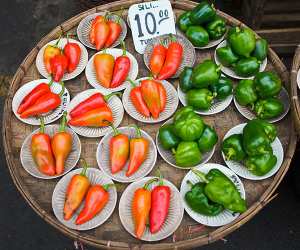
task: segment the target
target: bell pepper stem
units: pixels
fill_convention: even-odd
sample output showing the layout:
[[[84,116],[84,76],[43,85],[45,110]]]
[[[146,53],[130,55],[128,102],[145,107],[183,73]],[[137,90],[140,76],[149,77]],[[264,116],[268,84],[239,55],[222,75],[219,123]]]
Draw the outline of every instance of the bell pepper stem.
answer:
[[[202,181],[206,183],[210,183],[209,182],[206,178],[206,175],[202,172],[196,169],[193,168],[191,169],[194,174]]]
[[[64,94],[65,90],[64,82],[62,80],[60,83],[62,88],[59,94],[60,97]]]
[[[151,179],[144,184],[143,189],[148,190],[150,185],[154,182],[156,182],[160,179],[158,178],[155,178]]]
[[[225,157],[225,158],[227,161],[231,160],[231,158],[234,154],[235,156],[235,150],[233,148],[229,148],[228,151],[228,153]]]
[[[66,119],[67,113],[68,112],[64,111],[63,114],[61,122],[59,129],[59,132],[64,132],[66,127],[67,117]]]
[[[141,130],[140,129],[136,124],[132,124],[131,126],[130,124],[130,127],[134,127],[136,131],[136,136],[137,138],[141,138],[142,136]]]
[[[157,173],[159,180],[159,186],[162,186],[163,184],[163,176],[159,168],[157,171]]]
[[[176,154],[176,150],[173,148],[172,147],[171,152],[174,154]]]
[[[106,102],[111,98],[111,97],[115,95],[120,96],[123,94],[120,92],[113,92],[115,93],[111,93],[109,94],[104,96],[105,103]]]
[[[45,127],[44,118],[42,115],[40,118],[40,133],[45,133]]]
[[[115,184],[111,183],[107,184],[102,185],[103,189],[106,191],[108,191],[109,188],[114,187],[115,187]]]
[[[83,166],[83,169],[81,173],[80,174],[80,175],[85,176],[86,176],[86,172],[88,167],[89,167],[86,161],[84,161],[86,160],[82,158],[81,157],[80,162]]]

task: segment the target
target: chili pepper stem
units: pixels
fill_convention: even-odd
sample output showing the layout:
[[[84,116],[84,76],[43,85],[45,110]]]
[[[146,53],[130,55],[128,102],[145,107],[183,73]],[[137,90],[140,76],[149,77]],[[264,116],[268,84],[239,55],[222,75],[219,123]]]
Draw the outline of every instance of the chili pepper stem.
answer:
[[[61,80],[60,84],[62,88],[59,94],[60,97],[64,94],[65,90],[64,82],[62,81]]]
[[[81,173],[80,174],[80,175],[85,176],[86,176],[86,172],[88,167],[87,161],[86,163],[85,159],[81,158],[80,161],[80,162],[83,166],[83,169]]]
[[[158,178],[154,178],[152,179],[151,179],[144,184],[143,189],[148,190],[151,183],[152,184],[154,182],[156,182],[160,179]]]
[[[120,96],[123,94],[120,92],[113,92],[115,93],[111,93],[109,94],[104,96],[104,100],[107,102],[111,97],[115,95]]]
[[[48,84],[49,87],[51,87],[53,83],[53,78],[51,76],[51,79],[49,83]]]
[[[159,186],[162,186],[163,184],[163,176],[159,168],[157,171],[157,173],[159,177]]]
[[[201,180],[206,183],[210,183],[209,182],[206,178],[205,174],[202,172],[196,169],[192,168],[191,171]]]
[[[113,125],[114,124],[109,122],[111,127],[113,130],[114,136],[116,136],[120,134],[120,133],[117,128]],[[108,122],[108,121],[107,120],[107,122]]]
[[[58,45],[62,37],[62,35],[61,33],[54,46],[54,47],[58,47]]]
[[[137,125],[133,124],[131,125],[130,126],[130,127],[134,127],[136,131],[137,137],[137,138],[141,138],[142,136],[141,130],[140,129]]]
[[[67,113],[68,112],[64,111],[63,114],[61,122],[59,129],[59,132],[64,132],[66,127],[67,117],[66,119]]]
[[[128,78],[125,80],[129,81],[132,86],[132,87],[136,87],[137,86],[134,81]]]
[[[126,47],[124,41],[120,41],[121,46],[123,51],[122,56],[125,56],[127,51],[126,52]]]
[[[44,118],[42,115],[40,118],[40,133],[45,133],[45,127]]]

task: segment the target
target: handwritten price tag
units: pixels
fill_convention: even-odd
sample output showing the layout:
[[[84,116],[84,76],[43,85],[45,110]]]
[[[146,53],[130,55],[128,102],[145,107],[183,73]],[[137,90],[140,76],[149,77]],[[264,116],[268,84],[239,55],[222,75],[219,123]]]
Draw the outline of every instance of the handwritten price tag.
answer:
[[[146,46],[149,41],[153,38],[162,35],[171,33],[176,35],[174,16],[171,4],[168,0],[162,0],[158,1],[147,2],[133,5],[129,8],[128,14],[135,48],[138,53],[143,54]]]

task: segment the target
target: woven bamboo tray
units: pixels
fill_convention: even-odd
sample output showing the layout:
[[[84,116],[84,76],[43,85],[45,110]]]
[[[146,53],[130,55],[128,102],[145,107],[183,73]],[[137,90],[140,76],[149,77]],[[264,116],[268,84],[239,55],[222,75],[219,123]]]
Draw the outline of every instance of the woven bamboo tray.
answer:
[[[281,168],[274,177],[261,181],[242,180],[246,190],[247,205],[249,209],[231,224],[217,228],[209,228],[198,224],[185,214],[182,223],[173,235],[162,241],[153,243],[148,243],[137,240],[124,230],[120,221],[117,209],[106,223],[95,229],[83,233],[69,229],[61,224],[54,216],[51,206],[51,195],[58,180],[45,181],[33,178],[22,168],[19,156],[21,145],[27,135],[33,131],[36,127],[21,123],[13,114],[11,106],[13,96],[19,87],[32,80],[40,78],[35,65],[35,59],[38,52],[46,43],[58,37],[61,32],[65,33],[70,31],[74,33],[80,20],[90,14],[106,10],[116,11],[142,1],[135,0],[114,2],[91,9],[72,18],[54,29],[38,43],[28,55],[18,69],[12,81],[5,105],[3,121],[3,139],[6,157],[10,173],[16,186],[25,199],[34,210],[38,214],[47,222],[69,237],[99,248],[114,249],[175,249],[189,248],[208,244],[226,236],[248,221],[256,214],[269,202],[274,198],[274,192],[288,170],[295,149],[296,141],[292,119],[290,114],[276,124],[279,131],[279,136],[284,148],[285,158]],[[247,121],[237,111],[232,103],[225,111],[218,114],[204,117],[205,122],[215,127],[220,139],[213,157],[210,162],[224,164],[220,153],[220,141],[228,130],[236,125]],[[159,157],[156,165],[150,175],[154,174],[159,166],[163,175],[178,187],[187,171],[174,168],[166,163]],[[273,51],[269,48],[267,70],[277,71],[290,94],[289,75],[284,65]],[[100,139],[86,138],[81,137],[82,149],[82,155],[92,167],[97,167],[95,152]],[[83,73],[75,79],[66,82],[66,86],[69,90],[72,97],[82,91],[90,87]],[[135,52],[130,33],[126,39],[126,46],[131,54],[135,55],[140,66],[139,77],[147,76],[148,72],[143,64],[143,57]],[[135,121],[126,114],[121,125],[125,126],[129,124],[136,123],[146,131],[154,138],[159,126],[163,123],[152,125],[146,125]],[[193,8],[196,4],[190,1],[171,1],[174,11],[177,16],[183,11]],[[214,49],[197,51],[197,63],[207,58],[213,58]],[[223,16],[232,25],[240,25],[245,26],[241,22],[218,10],[219,15]],[[118,191],[118,199],[127,185],[123,184]],[[172,80],[173,84],[177,87],[178,82]],[[89,58],[94,52],[89,50]]]
[[[300,134],[300,106],[299,99],[298,95],[299,89],[297,82],[298,70],[299,72],[300,66],[300,46],[299,44],[295,52],[295,54],[293,60],[291,72],[290,77],[291,75],[291,101],[292,113],[294,120],[295,128],[298,135]]]

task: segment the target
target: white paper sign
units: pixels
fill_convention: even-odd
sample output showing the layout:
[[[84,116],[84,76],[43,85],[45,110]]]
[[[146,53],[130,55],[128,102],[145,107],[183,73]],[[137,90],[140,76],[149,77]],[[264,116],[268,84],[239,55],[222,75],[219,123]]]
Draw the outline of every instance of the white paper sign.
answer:
[[[148,41],[155,37],[166,34],[176,34],[174,16],[171,4],[168,0],[161,0],[159,1],[146,2],[132,5],[129,9],[128,14],[135,48],[138,53],[143,54]]]

